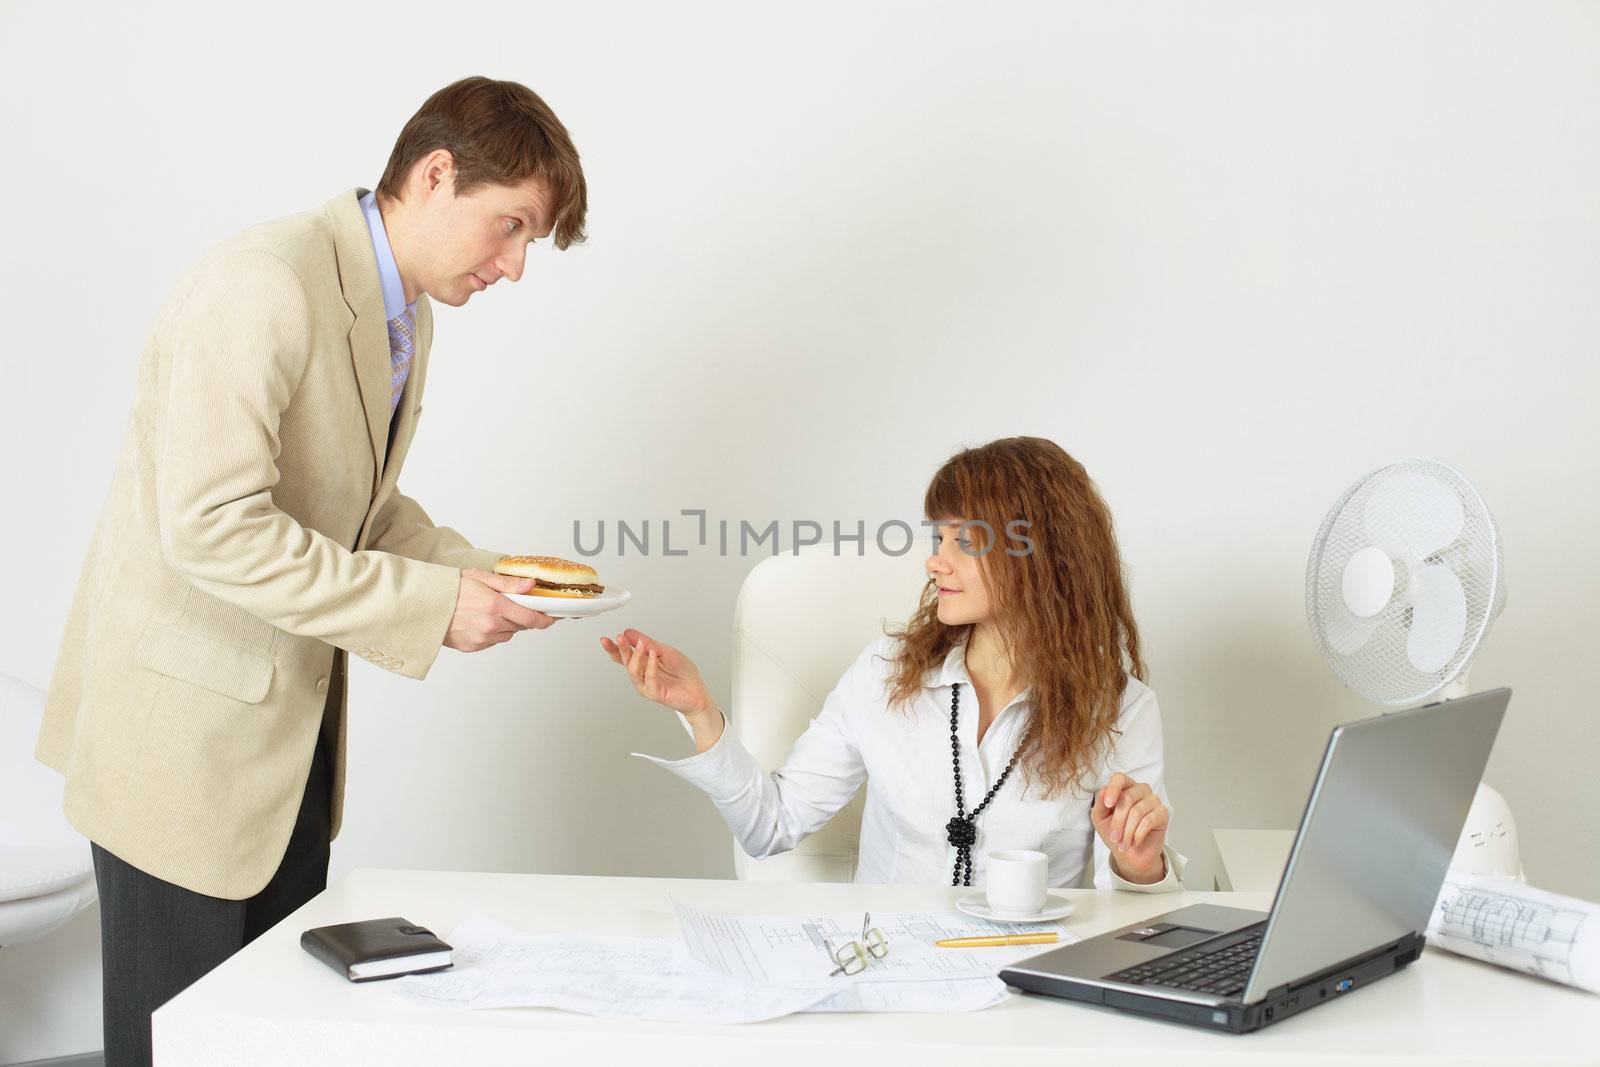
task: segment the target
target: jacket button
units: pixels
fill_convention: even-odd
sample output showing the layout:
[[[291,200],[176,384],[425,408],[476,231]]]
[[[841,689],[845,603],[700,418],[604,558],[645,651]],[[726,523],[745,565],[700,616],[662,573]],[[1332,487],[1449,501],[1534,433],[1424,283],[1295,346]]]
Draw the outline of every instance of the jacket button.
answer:
[[[404,666],[404,661],[396,658],[393,662],[393,669],[397,670]]]
[[[326,678],[319,678],[315,684],[315,690],[319,695],[327,693],[329,686],[329,680]]]

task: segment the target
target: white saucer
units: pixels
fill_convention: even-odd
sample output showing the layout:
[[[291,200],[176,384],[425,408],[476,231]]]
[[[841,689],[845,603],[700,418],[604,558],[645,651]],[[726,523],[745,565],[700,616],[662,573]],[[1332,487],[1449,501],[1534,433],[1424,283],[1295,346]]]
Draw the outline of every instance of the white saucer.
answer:
[[[614,610],[621,607],[631,599],[631,593],[620,587],[610,586],[599,596],[582,598],[545,596],[529,594],[507,593],[503,595],[517,603],[556,618],[585,618]]]
[[[980,891],[959,899],[955,906],[963,913],[994,922],[1007,923],[1037,923],[1057,920],[1073,913],[1076,909],[1076,903],[1066,896],[1055,893],[1047,893],[1046,905],[1039,911],[1022,917],[994,912],[986,902],[984,893]]]

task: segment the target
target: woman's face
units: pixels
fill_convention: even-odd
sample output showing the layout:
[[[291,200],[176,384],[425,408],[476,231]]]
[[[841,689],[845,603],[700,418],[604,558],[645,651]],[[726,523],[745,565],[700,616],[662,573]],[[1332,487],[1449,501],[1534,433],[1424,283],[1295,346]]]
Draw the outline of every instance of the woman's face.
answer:
[[[952,519],[937,526],[938,548],[925,562],[926,571],[938,586],[937,617],[942,624],[949,626],[973,624],[990,619],[990,603],[981,571],[981,563],[968,531],[959,530],[959,519]]]

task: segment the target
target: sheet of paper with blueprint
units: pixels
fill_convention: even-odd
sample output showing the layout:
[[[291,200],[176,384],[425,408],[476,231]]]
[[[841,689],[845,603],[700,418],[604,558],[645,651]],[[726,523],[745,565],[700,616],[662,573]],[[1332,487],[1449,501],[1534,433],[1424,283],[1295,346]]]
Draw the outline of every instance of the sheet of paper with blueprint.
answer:
[[[397,978],[389,988],[415,1001],[452,1008],[549,1007],[603,1017],[703,1023],[736,1023],[760,1021],[790,1014],[839,995],[838,979],[809,987],[762,985],[726,977],[693,960],[676,939],[527,934],[477,914],[465,918],[449,936],[454,967],[447,971]]]
[[[1600,993],[1600,904],[1539,890],[1518,881],[1472,874],[1452,868],[1447,875],[1427,930],[1429,944],[1495,964]]]
[[[451,970],[396,979],[387,987],[411,1000],[435,1006],[467,1010],[514,1007],[547,1007],[603,1017],[722,1024],[760,1021],[798,1012],[941,1012],[981,1010],[1006,999],[1005,985],[994,978],[861,984],[853,979],[835,977],[813,985],[755,983],[716,972],[693,958],[678,939],[529,934],[479,915],[470,915],[449,934],[453,964]]]
[[[872,912],[871,921],[887,938],[889,951],[884,959],[874,959],[858,980],[864,983],[948,981],[954,979],[993,979],[998,970],[1026,956],[1080,940],[1060,923],[1021,924],[992,922],[953,912]],[[834,965],[823,946],[825,938],[837,946],[860,936],[862,914],[758,916],[722,916],[700,911],[673,899],[684,942],[693,958],[729,977],[754,982],[808,986],[826,978]],[[958,949],[934,947],[935,940],[956,937],[1049,932],[1058,934],[1056,945]]]

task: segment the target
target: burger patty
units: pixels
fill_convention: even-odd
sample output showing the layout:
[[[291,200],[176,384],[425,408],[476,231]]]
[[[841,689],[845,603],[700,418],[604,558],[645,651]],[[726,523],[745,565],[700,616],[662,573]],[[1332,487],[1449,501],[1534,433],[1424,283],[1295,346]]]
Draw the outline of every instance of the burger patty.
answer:
[[[604,592],[604,586],[596,584],[562,584],[549,582],[542,579],[534,579],[535,588],[542,588],[598,594]]]

